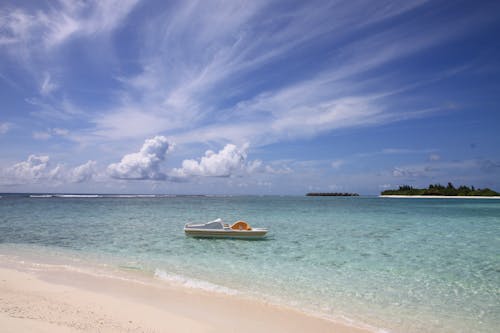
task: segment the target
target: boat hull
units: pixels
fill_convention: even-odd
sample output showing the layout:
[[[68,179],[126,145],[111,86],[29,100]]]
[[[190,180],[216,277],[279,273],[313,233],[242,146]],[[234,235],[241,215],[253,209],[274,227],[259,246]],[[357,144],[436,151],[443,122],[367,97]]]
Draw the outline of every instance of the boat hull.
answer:
[[[260,239],[265,237],[267,233],[267,230],[212,230],[202,229],[186,228],[184,229],[186,236],[201,238],[226,238],[249,239]]]

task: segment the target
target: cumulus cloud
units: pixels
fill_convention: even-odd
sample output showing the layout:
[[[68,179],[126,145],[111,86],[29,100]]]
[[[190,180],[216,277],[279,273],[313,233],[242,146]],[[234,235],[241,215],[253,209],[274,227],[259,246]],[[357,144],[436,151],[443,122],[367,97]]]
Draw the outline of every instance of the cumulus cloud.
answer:
[[[85,182],[91,180],[94,176],[96,172],[95,170],[96,162],[91,160],[90,160],[84,164],[81,165],[74,168],[71,172],[71,178],[72,182],[79,183]]]
[[[72,169],[64,166],[63,164],[58,164],[54,167],[51,166],[50,159],[48,155],[30,155],[26,161],[19,162],[3,170],[2,175],[3,180],[2,183],[7,184],[19,184],[42,183],[58,184],[71,182],[76,183],[80,183],[88,181],[92,179],[96,173],[95,167],[96,162],[91,160],[83,164]]]
[[[55,168],[48,170],[45,178],[50,181],[54,181],[58,183],[62,183],[66,182],[67,178],[67,172],[63,164],[58,164]]]
[[[288,174],[294,172],[289,167],[277,164],[265,164],[260,160],[247,161],[247,155],[248,143],[240,147],[234,144],[226,144],[224,148],[217,152],[211,150],[207,150],[204,156],[198,160],[192,159],[184,160],[181,168],[176,168],[172,170],[170,175],[180,180],[189,177],[228,177],[236,175],[261,173],[274,174]]]
[[[244,169],[246,165],[245,162],[247,155],[246,151],[249,145],[245,145],[241,148],[239,148],[233,144],[227,144],[223,149],[216,153],[211,150],[206,151],[205,155],[199,161],[191,159],[183,161],[181,168],[177,168],[173,170],[173,175],[180,177],[197,176],[220,177],[230,177],[235,171]]]
[[[171,145],[169,143],[166,137],[162,136],[155,136],[154,138],[146,140],[139,152],[125,155],[119,163],[113,163],[108,166],[108,173],[113,178],[120,179],[143,180],[149,179],[154,180],[164,180],[167,178],[165,174],[160,171],[160,165],[165,159]]]
[[[46,173],[48,166],[49,160],[49,156],[43,155],[38,156],[36,155],[30,155],[27,160],[13,165],[11,168],[7,169],[7,173],[13,176],[15,179],[23,181],[36,180],[46,177]]]

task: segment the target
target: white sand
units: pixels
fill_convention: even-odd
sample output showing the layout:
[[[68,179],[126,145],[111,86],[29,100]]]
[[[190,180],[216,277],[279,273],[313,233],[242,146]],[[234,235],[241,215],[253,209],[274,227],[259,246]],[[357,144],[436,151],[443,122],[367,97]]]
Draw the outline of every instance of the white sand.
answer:
[[[323,332],[359,333],[368,331],[315,317],[293,310],[242,298],[172,286],[152,279],[152,283],[143,283],[139,281],[94,275],[83,272],[60,268],[44,269],[26,269],[14,267],[0,257],[0,327],[2,333],[15,332],[173,332]]]

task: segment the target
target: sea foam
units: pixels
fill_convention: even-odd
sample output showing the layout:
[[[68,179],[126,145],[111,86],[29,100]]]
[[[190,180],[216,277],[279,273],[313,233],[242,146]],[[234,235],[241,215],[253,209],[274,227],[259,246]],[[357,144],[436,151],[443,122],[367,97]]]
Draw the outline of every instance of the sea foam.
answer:
[[[197,289],[206,291],[219,293],[229,295],[237,295],[241,293],[236,290],[206,281],[188,277],[176,274],[168,273],[166,271],[159,269],[155,269],[154,276],[160,279],[176,285],[181,285],[188,288]]]

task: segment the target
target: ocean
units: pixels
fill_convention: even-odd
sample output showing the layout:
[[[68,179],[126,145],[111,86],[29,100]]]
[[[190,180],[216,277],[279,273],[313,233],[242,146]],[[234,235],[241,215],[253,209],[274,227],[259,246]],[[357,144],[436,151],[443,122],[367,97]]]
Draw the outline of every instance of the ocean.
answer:
[[[36,197],[3,195],[0,199],[0,255],[14,260],[17,254],[35,253],[39,258],[55,257],[74,259],[66,261],[77,267],[81,261],[100,263],[116,270],[137,271],[172,284],[263,300],[270,303],[292,307],[319,316],[370,328],[375,332],[497,332],[500,325],[500,200],[472,199],[432,199],[357,197],[231,196],[58,196]],[[230,223],[239,220],[245,220],[255,227],[269,227],[269,237],[261,241],[187,238],[183,232],[184,223],[205,222],[219,217]]]

